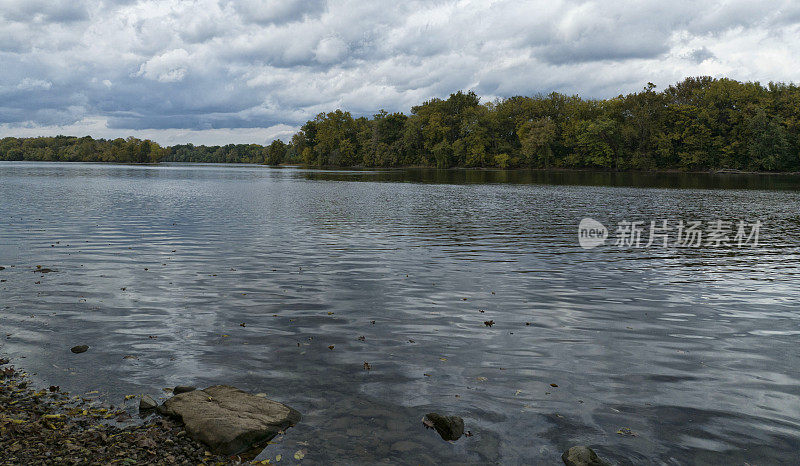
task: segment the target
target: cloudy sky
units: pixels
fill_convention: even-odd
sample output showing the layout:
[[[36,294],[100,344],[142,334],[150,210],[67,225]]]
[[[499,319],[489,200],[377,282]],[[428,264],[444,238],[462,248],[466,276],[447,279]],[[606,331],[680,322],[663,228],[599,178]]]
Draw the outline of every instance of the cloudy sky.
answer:
[[[607,97],[640,89],[650,80],[662,88],[687,76],[706,75],[744,80],[800,82],[800,2],[785,0],[767,2],[739,0],[671,1],[631,0],[465,0],[461,1],[227,0],[108,0],[0,0],[0,136],[67,134],[110,138],[131,135],[153,139],[163,144],[191,142],[198,144],[257,143],[290,136],[302,122],[319,112],[340,108],[365,116],[379,109],[408,112],[412,105],[462,89],[474,89],[483,99],[557,91],[589,97]]]

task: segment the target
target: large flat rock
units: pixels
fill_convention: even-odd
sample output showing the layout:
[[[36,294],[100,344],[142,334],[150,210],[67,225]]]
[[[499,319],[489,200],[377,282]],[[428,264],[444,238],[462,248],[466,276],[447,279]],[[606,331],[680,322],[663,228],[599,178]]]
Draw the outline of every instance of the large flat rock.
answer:
[[[184,423],[187,433],[196,439],[204,443],[217,454],[230,455],[238,454],[265,443],[278,434],[278,432],[294,425],[300,420],[300,413],[286,405],[247,393],[231,386],[218,385],[177,395],[167,400],[159,409],[160,413],[178,418]]]

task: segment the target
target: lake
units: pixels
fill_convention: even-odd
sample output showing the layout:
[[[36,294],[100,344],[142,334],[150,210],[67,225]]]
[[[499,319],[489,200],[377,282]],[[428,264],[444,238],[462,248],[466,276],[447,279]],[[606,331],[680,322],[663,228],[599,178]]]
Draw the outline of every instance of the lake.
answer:
[[[78,393],[98,389],[105,400],[119,404],[128,393],[165,398],[165,386],[229,384],[287,404],[301,411],[304,419],[258,458],[290,457],[299,449],[307,449],[306,462],[318,463],[559,463],[562,451],[576,444],[591,445],[603,458],[622,463],[792,463],[800,451],[800,177],[757,175],[622,174],[429,170],[329,171],[253,166],[172,164],[149,166],[0,162],[0,306],[1,352],[43,384]],[[762,221],[758,247],[620,248],[609,242],[594,249],[583,249],[578,242],[578,223],[589,216],[614,231],[620,221],[658,221]],[[421,424],[421,417],[431,411],[462,416],[471,435],[449,444]],[[88,344],[88,353],[73,355],[70,346]],[[37,266],[55,271],[36,274]]]

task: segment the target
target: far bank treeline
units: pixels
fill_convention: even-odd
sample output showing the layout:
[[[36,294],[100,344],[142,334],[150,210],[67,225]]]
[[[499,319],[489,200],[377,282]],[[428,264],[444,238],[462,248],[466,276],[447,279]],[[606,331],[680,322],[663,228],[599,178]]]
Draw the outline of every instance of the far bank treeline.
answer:
[[[474,92],[457,92],[445,100],[433,99],[411,109],[411,114],[379,112],[371,118],[355,117],[341,110],[321,114],[304,124],[288,144],[276,139],[269,146],[249,145],[204,146],[182,145],[163,148],[152,142],[133,139],[108,141],[66,137],[20,139],[7,137],[0,142],[0,160],[72,160],[130,162],[173,161],[247,163],[298,163],[314,166],[389,166],[533,168],[588,168],[622,170],[654,170],[663,169],[706,170],[723,169],[785,171],[800,171],[800,87],[793,84],[739,82],[731,79],[688,78],[659,92],[649,83],[642,91],[605,100],[586,99],[556,93],[526,97],[519,96],[482,104]]]

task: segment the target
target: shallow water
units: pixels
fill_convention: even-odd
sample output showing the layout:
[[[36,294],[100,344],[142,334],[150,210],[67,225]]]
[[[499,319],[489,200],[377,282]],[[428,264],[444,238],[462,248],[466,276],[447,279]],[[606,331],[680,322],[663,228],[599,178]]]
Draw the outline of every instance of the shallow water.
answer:
[[[800,211],[800,178],[792,176],[584,174],[530,172],[404,171],[331,172],[230,165],[137,166],[0,162],[0,281],[0,350],[43,382],[71,391],[101,390],[108,401],[118,402],[128,393],[164,397],[163,387],[226,383],[289,404],[304,414],[302,422],[259,458],[291,458],[296,450],[307,449],[305,462],[366,463],[384,460],[405,463],[558,463],[561,452],[574,444],[591,444],[602,457],[622,463],[792,463],[800,452]],[[577,224],[588,215],[610,226],[621,220],[674,220],[758,219],[763,222],[759,248],[620,249],[610,245],[587,251],[578,246]],[[461,415],[473,435],[450,444],[422,426],[420,419],[429,411]],[[73,355],[68,348],[81,343],[92,346],[88,353]],[[37,265],[56,270],[46,274],[34,273]],[[625,426],[637,436],[617,434]]]

